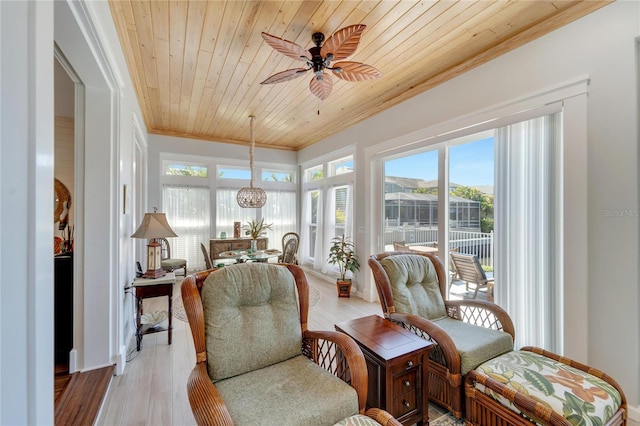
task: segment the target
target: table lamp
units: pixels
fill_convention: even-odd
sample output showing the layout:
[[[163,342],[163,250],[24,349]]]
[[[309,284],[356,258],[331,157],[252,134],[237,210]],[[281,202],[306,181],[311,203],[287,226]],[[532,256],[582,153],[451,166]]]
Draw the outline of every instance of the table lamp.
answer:
[[[147,247],[147,270],[142,276],[146,278],[158,278],[167,274],[161,267],[162,255],[162,244],[157,240],[158,238],[177,237],[177,236],[168,223],[164,213],[158,213],[156,208],[154,208],[154,213],[145,213],[143,220],[139,227],[131,237],[149,240]]]

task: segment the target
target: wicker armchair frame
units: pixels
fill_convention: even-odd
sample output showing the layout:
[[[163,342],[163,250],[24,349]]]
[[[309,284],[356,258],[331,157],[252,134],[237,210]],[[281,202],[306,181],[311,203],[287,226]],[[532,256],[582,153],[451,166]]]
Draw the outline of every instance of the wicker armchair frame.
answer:
[[[570,422],[560,413],[550,410],[548,406],[537,401],[522,392],[512,390],[496,380],[472,369],[467,375],[465,380],[466,412],[465,418],[468,425],[489,426],[506,426],[510,425],[519,426],[531,426],[531,422],[476,388],[474,384],[479,383],[501,395],[511,402],[521,411],[540,424],[552,426],[571,426]],[[524,347],[520,350],[533,352],[583,371],[601,379],[610,384],[621,394],[621,405],[617,412],[609,419],[605,426],[611,426],[626,425],[627,411],[626,397],[617,382],[612,378],[601,371],[559,355],[536,347]]]
[[[286,267],[293,275],[298,292],[300,317],[303,341],[302,353],[317,364],[326,369],[353,387],[358,395],[359,412],[377,420],[381,425],[398,426],[402,425],[384,410],[370,409],[365,414],[368,380],[366,362],[358,345],[346,334],[333,331],[308,331],[309,288],[303,270],[295,265],[287,264],[282,266]],[[198,425],[233,425],[233,421],[218,390],[207,373],[207,355],[205,337],[203,308],[200,293],[205,279],[218,267],[187,276],[181,286],[183,302],[194,341],[196,356],[196,364],[189,377],[187,385],[188,396],[194,416]]]
[[[462,418],[464,399],[464,378],[461,372],[461,361],[459,353],[454,343],[445,330],[432,321],[418,316],[396,312],[389,278],[379,261],[385,258],[396,255],[423,256],[429,258],[435,267],[439,285],[447,314],[451,318],[487,328],[504,331],[514,337],[515,331],[512,321],[506,311],[491,302],[479,300],[446,300],[448,283],[443,264],[435,253],[406,252],[392,251],[373,255],[367,260],[372,271],[383,313],[386,318],[400,325],[421,337],[434,343],[429,359],[428,389],[430,400],[444,407],[458,418]]]

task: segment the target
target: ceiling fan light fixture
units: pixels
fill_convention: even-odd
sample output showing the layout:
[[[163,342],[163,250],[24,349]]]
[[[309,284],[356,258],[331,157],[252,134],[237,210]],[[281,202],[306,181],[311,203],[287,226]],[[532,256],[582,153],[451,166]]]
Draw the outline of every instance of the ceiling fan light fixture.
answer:
[[[382,73],[372,66],[358,62],[344,62],[346,58],[353,54],[357,48],[362,34],[366,26],[362,24],[358,24],[342,28],[329,37],[326,41],[323,33],[317,32],[312,34],[312,41],[316,45],[307,50],[309,55],[305,54],[305,49],[296,43],[262,32],[262,36],[266,43],[278,52],[290,58],[306,62],[307,68],[295,68],[279,72],[267,78],[260,84],[271,84],[285,82],[301,76],[308,71],[312,69],[313,75],[309,85],[311,93],[321,100],[326,99],[329,95],[333,84],[329,73],[323,71],[328,70],[341,79],[352,82],[382,78]],[[330,66],[333,60],[340,61],[335,63],[335,67]]]
[[[267,197],[266,192],[261,188],[253,186],[254,162],[254,147],[255,143],[254,138],[253,123],[255,116],[250,115],[250,171],[251,175],[250,182],[250,186],[241,188],[238,192],[236,198],[238,205],[242,208],[259,208],[265,205]]]

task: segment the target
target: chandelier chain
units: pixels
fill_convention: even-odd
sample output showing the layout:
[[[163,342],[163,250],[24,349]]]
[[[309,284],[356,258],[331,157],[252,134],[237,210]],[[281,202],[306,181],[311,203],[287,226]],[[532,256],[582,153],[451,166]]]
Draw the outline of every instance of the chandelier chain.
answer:
[[[254,188],[253,187],[254,177],[254,147],[255,143],[254,138],[254,120],[255,116],[254,115],[250,115],[250,187]]]

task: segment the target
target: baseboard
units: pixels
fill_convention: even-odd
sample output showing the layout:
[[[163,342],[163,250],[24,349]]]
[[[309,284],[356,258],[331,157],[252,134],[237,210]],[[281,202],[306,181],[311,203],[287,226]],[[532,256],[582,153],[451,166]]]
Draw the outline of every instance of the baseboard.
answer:
[[[123,374],[126,366],[126,361],[127,349],[126,345],[122,345],[121,344],[119,353],[116,355],[115,366],[115,375],[119,375]]]
[[[636,407],[630,406],[628,406],[628,412],[627,425],[630,426],[640,426],[640,406]]]
[[[69,374],[74,373],[78,371],[77,362],[77,351],[74,349],[70,351],[69,356]]]
[[[328,276],[309,267],[300,265],[300,267],[304,270],[305,274],[309,274],[319,279],[321,279],[325,281],[329,284],[334,284],[335,282],[335,277],[332,277]]]

